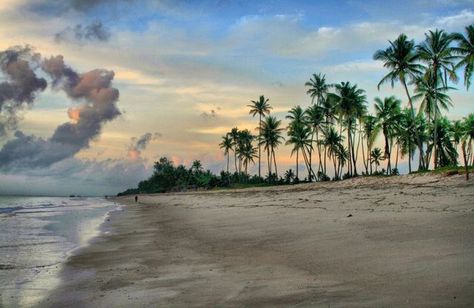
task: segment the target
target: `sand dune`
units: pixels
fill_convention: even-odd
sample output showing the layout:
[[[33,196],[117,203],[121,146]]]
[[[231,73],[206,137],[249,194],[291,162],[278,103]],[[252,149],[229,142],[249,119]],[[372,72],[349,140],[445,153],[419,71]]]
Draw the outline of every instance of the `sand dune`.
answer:
[[[105,232],[91,245],[70,258],[62,274],[63,283],[42,305],[113,307],[150,306],[195,307],[288,306],[311,307],[463,307],[474,306],[474,181],[467,182],[460,176],[447,177],[418,175],[387,178],[361,178],[334,183],[320,183],[281,187],[140,196],[137,206],[130,196],[116,199],[127,205],[123,211],[114,213],[104,228]]]

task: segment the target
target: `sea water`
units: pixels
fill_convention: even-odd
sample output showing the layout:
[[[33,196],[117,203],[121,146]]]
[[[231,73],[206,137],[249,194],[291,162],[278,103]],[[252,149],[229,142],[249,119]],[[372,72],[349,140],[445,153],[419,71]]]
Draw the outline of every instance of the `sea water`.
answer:
[[[117,205],[103,198],[87,198],[75,197],[71,198],[57,197],[20,197],[0,196],[0,307],[25,307],[32,306],[39,301],[59,283],[58,275],[62,265],[73,250],[88,244],[91,239],[98,234],[100,226],[109,212],[118,209]]]

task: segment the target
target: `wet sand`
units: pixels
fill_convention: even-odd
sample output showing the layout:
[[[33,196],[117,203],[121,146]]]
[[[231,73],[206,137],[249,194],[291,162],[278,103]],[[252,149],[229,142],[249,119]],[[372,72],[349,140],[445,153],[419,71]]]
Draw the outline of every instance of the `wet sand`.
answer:
[[[133,196],[115,199],[126,205],[122,212],[115,212],[104,226],[104,233],[91,244],[69,259],[61,275],[62,283],[40,306],[105,307],[289,307],[474,307],[474,181],[467,182],[459,175],[448,177],[419,175],[388,178],[361,178],[334,183],[321,183],[252,189],[152,195],[139,195],[139,205],[134,203]]]

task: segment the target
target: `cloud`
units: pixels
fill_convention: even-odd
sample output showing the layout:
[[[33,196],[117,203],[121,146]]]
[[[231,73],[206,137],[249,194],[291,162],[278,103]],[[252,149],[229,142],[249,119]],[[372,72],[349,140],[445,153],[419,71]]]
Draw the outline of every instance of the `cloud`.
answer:
[[[34,66],[37,65],[40,55],[32,52],[31,47],[20,47],[16,46],[8,49],[4,51],[0,52],[0,77],[3,75],[6,81],[0,83],[0,137],[4,136],[8,130],[16,129],[18,122],[18,111],[22,109],[27,105],[33,104],[37,93],[43,91],[47,86],[46,80],[37,76],[34,70]]]
[[[55,34],[55,40],[57,43],[68,42],[78,43],[95,42],[103,42],[108,41],[111,35],[110,31],[102,24],[102,22],[97,21],[91,23],[87,25],[78,24],[73,27],[68,26],[63,30]]]
[[[135,137],[131,138],[131,144],[129,145],[127,157],[131,160],[135,161],[140,159],[141,152],[146,149],[146,148],[149,144],[151,142],[158,139],[158,138],[162,137],[162,134],[157,132],[153,133],[148,132],[139,137]]]
[[[41,67],[53,80],[52,84],[57,89],[61,89],[72,99],[78,102],[77,106],[70,108],[67,113],[71,121],[59,125],[49,139],[40,138],[33,135],[27,136],[23,132],[17,131],[14,139],[8,141],[0,151],[0,169],[10,170],[14,169],[37,168],[46,167],[64,159],[72,156],[84,148],[88,148],[91,141],[100,134],[102,127],[105,123],[113,120],[121,114],[116,105],[119,97],[119,90],[110,86],[114,76],[114,72],[101,69],[97,69],[83,74],[79,74],[65,64],[62,55],[43,60]],[[30,90],[30,83],[20,83],[19,87],[24,91],[23,87]],[[26,99],[31,99],[28,95]]]

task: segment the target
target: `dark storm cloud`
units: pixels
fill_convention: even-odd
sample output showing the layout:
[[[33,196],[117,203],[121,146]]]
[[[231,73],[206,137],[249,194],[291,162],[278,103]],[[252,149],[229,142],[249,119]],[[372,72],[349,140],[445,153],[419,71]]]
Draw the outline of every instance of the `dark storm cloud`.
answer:
[[[61,31],[55,34],[55,41],[59,43],[64,42],[74,42],[81,43],[89,41],[107,41],[111,35],[109,30],[100,22],[94,22],[88,25],[84,25],[78,24],[73,27],[68,27]]]
[[[114,76],[114,72],[101,69],[97,69],[83,74],[79,74],[65,64],[62,55],[43,60],[41,67],[51,78],[55,89],[62,90],[72,99],[78,102],[77,106],[71,108],[67,111],[71,121],[60,125],[56,128],[51,138],[45,139],[26,135],[21,132],[16,132],[15,139],[8,141],[0,151],[0,168],[4,169],[19,168],[45,167],[72,156],[84,148],[88,147],[90,142],[100,134],[103,124],[116,118],[121,114],[116,105],[119,97],[119,90],[110,86]]]
[[[39,54],[33,53],[31,47],[13,47],[1,52],[0,53],[0,81],[5,80],[0,83],[0,137],[6,134],[7,130],[11,130],[16,128],[18,121],[18,111],[33,103],[37,93],[43,91],[47,86],[46,80],[37,76],[34,69],[38,64],[40,58]]]

